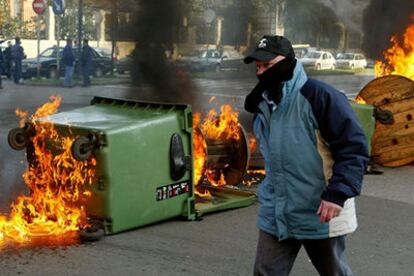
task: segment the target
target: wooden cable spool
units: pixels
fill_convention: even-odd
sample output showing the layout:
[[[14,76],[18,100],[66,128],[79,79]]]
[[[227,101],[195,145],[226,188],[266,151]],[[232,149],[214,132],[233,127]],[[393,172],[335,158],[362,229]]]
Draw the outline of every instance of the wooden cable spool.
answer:
[[[365,100],[367,104],[370,104],[376,107],[379,113],[388,111],[392,113],[393,119],[387,122],[381,121],[377,115],[376,122],[375,131],[371,141],[372,147],[372,156],[375,162],[383,166],[390,167],[396,167],[406,165],[414,161],[414,81],[402,76],[396,75],[390,75],[377,78],[367,84],[360,92],[358,96]]]
[[[203,174],[204,174],[206,170],[218,171],[219,170],[223,171],[226,183],[226,185],[237,185],[242,182],[244,176],[247,172],[250,157],[250,153],[247,135],[243,127],[239,124],[239,133],[240,139],[236,141],[231,139],[227,140],[222,140],[207,138],[199,129],[195,129],[202,135],[206,142],[206,151],[207,159]]]

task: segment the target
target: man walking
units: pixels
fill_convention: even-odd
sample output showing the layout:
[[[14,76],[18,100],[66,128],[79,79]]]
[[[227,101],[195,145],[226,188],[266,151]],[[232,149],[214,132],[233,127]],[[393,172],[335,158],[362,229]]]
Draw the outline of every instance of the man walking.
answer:
[[[266,177],[260,185],[258,192],[260,205],[258,217],[259,238],[254,269],[254,275],[288,275],[302,245],[320,275],[352,275],[345,253],[345,235],[354,231],[357,227],[354,199],[361,191],[362,180],[368,159],[368,154],[366,138],[345,95],[327,84],[307,78],[302,65],[296,60],[291,43],[286,38],[279,36],[264,36],[259,42],[254,52],[245,58],[245,63],[255,62],[259,83],[246,98],[245,109],[254,114],[253,130],[265,160]]]
[[[72,41],[71,39],[67,39],[65,48],[64,49],[62,55],[62,62],[65,66],[65,70],[64,87],[69,87],[69,88],[73,87],[72,82],[74,70],[75,58],[72,47]]]
[[[19,84],[22,77],[22,61],[24,58],[24,50],[22,46],[21,45],[21,41],[19,37],[15,37],[15,45],[12,46],[11,50],[11,54],[14,65],[14,83]]]
[[[7,45],[8,45],[4,52],[4,67],[3,67],[5,71],[4,71],[8,79],[11,79],[12,75],[12,63],[13,65],[12,58],[12,53],[11,55],[12,49],[12,45],[11,41],[8,41]]]
[[[81,57],[81,62],[83,78],[83,86],[85,87],[89,87],[90,85],[90,73],[92,65],[92,50],[90,46],[88,45],[88,41],[89,40],[85,39],[83,41],[83,45]]]
[[[4,67],[4,59],[2,50],[0,48],[0,89],[3,89],[2,85],[3,65]]]

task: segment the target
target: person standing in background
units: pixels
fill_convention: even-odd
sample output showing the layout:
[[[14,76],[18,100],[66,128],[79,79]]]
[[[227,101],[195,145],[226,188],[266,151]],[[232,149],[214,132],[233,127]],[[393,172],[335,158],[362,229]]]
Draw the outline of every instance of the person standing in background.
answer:
[[[14,65],[14,82],[15,84],[19,84],[21,80],[22,76],[22,61],[24,58],[24,50],[22,46],[21,45],[21,41],[19,37],[15,37],[15,45],[12,46],[11,50],[11,54]]]
[[[83,79],[83,86],[85,87],[89,87],[91,83],[90,78],[90,73],[92,65],[92,50],[90,46],[88,45],[88,41],[89,40],[85,39],[83,41],[83,45],[81,57],[81,63]]]
[[[11,41],[8,41],[7,45],[8,45],[4,52],[4,66],[3,68],[6,75],[8,79],[11,79],[12,75],[12,57],[11,53],[12,45]]]
[[[0,48],[0,89],[3,89],[2,84],[2,76],[4,61],[3,53]]]
[[[68,87],[69,88],[73,87],[72,81],[73,77],[75,61],[75,58],[72,47],[72,40],[67,38],[67,42],[62,54],[62,62],[65,66],[65,70],[64,87]]]

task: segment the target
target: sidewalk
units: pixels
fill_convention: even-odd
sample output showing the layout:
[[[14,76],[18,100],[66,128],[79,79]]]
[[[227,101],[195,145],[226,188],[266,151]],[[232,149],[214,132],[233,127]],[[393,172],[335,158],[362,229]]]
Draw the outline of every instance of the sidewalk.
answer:
[[[177,219],[106,237],[100,242],[67,246],[45,245],[22,249],[9,249],[0,251],[0,264],[3,275],[57,275],[64,271],[68,275],[245,275],[251,275],[254,261],[257,239],[256,216],[258,207],[257,203],[249,207],[204,216],[202,221],[189,222],[184,220]],[[348,259],[355,275],[411,275],[414,268],[414,241],[412,237],[414,226],[414,205],[404,202],[414,195],[412,178],[414,171],[414,165],[393,169],[384,169],[386,174],[366,177],[363,195],[357,198],[357,204],[359,227],[357,231],[348,237]],[[291,276],[302,276],[317,275],[306,254],[302,248],[297,258]]]

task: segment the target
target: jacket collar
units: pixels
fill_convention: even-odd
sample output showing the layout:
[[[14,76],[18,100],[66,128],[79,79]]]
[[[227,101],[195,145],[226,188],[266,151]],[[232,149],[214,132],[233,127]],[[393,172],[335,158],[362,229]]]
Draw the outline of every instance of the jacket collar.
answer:
[[[293,78],[288,81],[284,82],[283,93],[281,104],[285,102],[289,99],[293,91],[300,90],[307,81],[307,76],[301,63],[298,60],[294,70]],[[250,94],[247,95],[245,101],[245,110],[251,113],[256,113],[260,112],[259,105],[264,100],[262,94],[266,89],[263,84],[259,82],[255,87]]]

